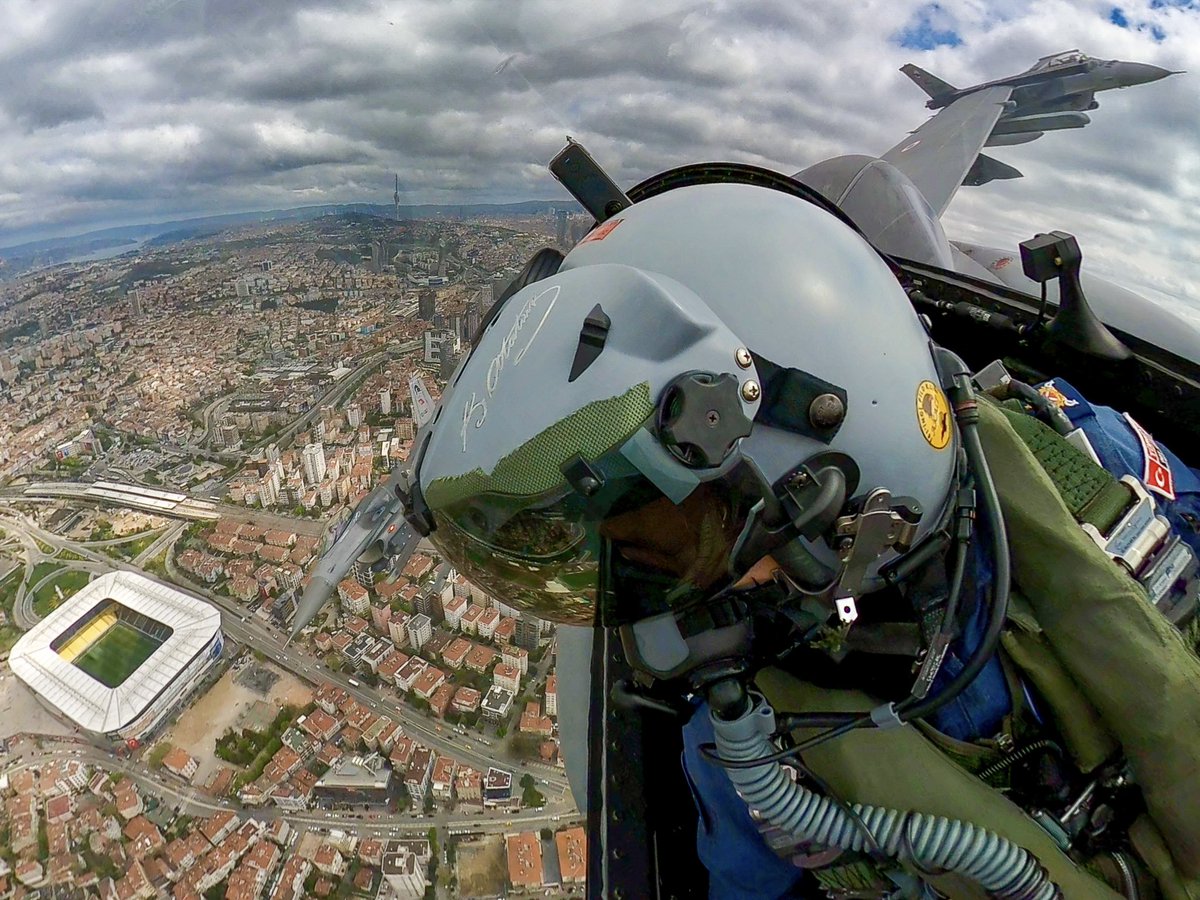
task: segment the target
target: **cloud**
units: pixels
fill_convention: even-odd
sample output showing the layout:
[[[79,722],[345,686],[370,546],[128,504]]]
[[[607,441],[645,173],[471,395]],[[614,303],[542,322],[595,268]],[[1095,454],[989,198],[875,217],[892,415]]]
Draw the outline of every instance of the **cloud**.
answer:
[[[938,3],[930,3],[917,11],[915,15],[895,37],[896,41],[904,48],[916,50],[931,50],[939,46],[957,47],[962,44],[962,39],[956,30],[953,20],[949,17]]]
[[[151,0],[6,1],[6,29],[0,38],[0,245],[107,225],[315,202],[391,201],[393,172],[400,172],[403,202],[499,201],[563,195],[544,167],[569,134],[582,141],[623,185],[688,161],[729,159],[793,172],[838,153],[882,153],[928,117],[923,94],[896,69],[912,61],[954,85],[969,85],[1015,72],[1044,55],[1076,46],[1095,55],[1200,72],[1200,8],[1183,0],[911,0],[840,3],[710,0],[580,2],[465,0]],[[1010,244],[1040,230],[1060,228],[1077,232],[1090,267],[1132,286],[1200,302],[1200,230],[1192,215],[1200,188],[1200,95],[1189,75],[1101,96],[1090,127],[993,152],[1027,177],[960,191],[944,218],[951,237]]]

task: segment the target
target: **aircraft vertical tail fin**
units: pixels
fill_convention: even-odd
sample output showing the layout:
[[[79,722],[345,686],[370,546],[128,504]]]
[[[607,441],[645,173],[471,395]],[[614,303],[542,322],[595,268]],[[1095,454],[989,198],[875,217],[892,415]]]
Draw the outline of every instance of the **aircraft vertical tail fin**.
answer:
[[[954,93],[959,89],[914,64],[909,63],[901,67],[900,71],[906,75],[932,99],[939,99],[946,95]]]

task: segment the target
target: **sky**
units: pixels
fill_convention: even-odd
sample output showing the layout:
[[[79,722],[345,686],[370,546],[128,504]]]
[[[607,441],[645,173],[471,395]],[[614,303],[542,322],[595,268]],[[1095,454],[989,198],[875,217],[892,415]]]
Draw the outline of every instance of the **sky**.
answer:
[[[1139,87],[1104,93],[1087,129],[1049,134],[1034,143],[988,151],[1027,177],[959,191],[944,218],[949,237],[1008,247],[1040,230],[1063,229],[1079,236],[1087,267],[1159,299],[1166,297],[1200,312],[1200,225],[1195,214],[1200,178],[1200,0],[975,0],[843,2],[647,0],[336,0],[0,0],[0,246],[105,227],[228,212],[348,202],[390,202],[397,172],[403,203],[500,202],[565,196],[545,168],[570,133],[625,186],[668,167],[703,160],[737,160],[791,172],[842,152],[881,154],[927,118],[924,93],[896,70],[910,61],[959,86],[1020,72],[1042,55],[1068,49],[1193,72]]]

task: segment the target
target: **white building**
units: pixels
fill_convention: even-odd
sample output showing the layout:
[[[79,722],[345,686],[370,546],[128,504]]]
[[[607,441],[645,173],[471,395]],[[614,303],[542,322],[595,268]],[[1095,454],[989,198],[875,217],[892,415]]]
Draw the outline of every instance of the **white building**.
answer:
[[[382,415],[390,415],[391,411],[391,397],[390,390],[384,389],[379,391],[379,401],[380,411]]]
[[[408,846],[412,841],[394,841],[387,842],[383,855],[381,870],[395,897],[399,900],[421,900],[425,895],[427,885],[426,874],[428,859],[423,860]]]
[[[408,646],[407,617],[403,612],[394,612],[388,623],[388,627],[389,635],[394,645],[398,648],[402,648]]]
[[[509,645],[502,648],[502,662],[507,665],[515,669],[522,675],[526,675],[528,671],[528,652],[522,648]]]
[[[409,642],[414,649],[418,650],[432,638],[432,623],[430,617],[419,612],[408,620],[407,627]]]
[[[463,614],[469,605],[469,599],[455,594],[451,585],[447,583],[443,588],[442,599],[444,616],[447,627],[451,629],[459,629]]]
[[[367,589],[353,579],[344,579],[338,586],[338,594],[342,604],[343,611],[350,614],[365,617],[369,615],[370,602]]]
[[[507,663],[501,662],[493,669],[493,684],[515,695],[520,692],[520,671]]]
[[[308,444],[301,453],[301,463],[305,484],[312,486],[320,484],[325,478],[327,469],[323,446],[320,442]]]

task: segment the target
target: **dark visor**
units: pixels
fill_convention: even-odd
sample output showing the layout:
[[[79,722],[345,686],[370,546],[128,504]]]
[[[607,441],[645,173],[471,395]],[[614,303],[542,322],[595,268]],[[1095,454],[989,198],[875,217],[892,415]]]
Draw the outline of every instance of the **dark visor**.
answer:
[[[609,475],[600,490],[588,498],[565,484],[539,495],[521,497],[491,493],[477,494],[433,513],[437,526],[430,538],[464,575],[504,603],[561,624],[614,626],[687,605],[710,595],[728,582],[728,555],[745,521],[746,506],[721,482],[702,483],[677,505],[614,452],[592,466]]]

